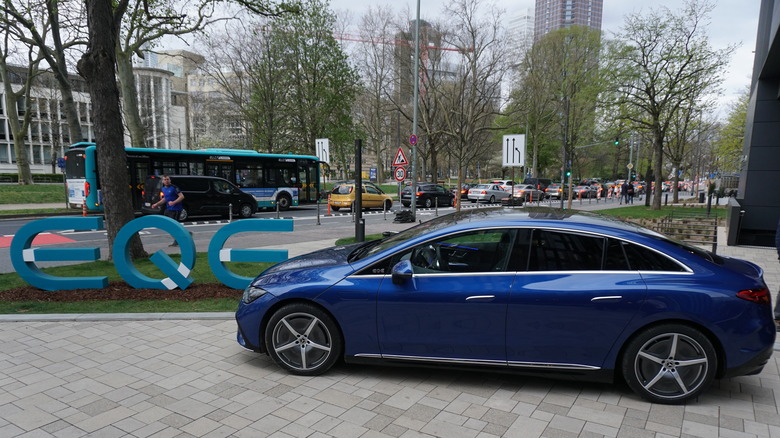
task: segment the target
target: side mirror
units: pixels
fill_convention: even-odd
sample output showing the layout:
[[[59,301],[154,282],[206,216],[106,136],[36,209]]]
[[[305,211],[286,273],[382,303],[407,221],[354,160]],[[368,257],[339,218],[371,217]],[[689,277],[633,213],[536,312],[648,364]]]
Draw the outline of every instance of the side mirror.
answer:
[[[413,278],[413,266],[409,260],[402,260],[393,266],[392,271],[392,280],[393,284],[400,285]]]

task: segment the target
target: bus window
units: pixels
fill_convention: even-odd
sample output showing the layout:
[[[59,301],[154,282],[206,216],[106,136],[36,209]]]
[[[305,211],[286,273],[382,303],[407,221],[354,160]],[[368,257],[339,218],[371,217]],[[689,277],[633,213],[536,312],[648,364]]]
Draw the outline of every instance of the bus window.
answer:
[[[86,174],[85,167],[85,155],[82,151],[77,153],[72,153],[66,154],[65,169],[65,174],[67,179],[76,178],[85,178]]]

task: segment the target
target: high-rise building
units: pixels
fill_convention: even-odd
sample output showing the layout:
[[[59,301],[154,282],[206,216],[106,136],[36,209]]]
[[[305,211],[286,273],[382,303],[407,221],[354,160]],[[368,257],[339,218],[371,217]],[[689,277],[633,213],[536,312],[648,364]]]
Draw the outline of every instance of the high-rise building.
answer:
[[[535,20],[534,41],[539,40],[543,35],[556,30],[572,26],[586,26],[600,31],[601,27],[603,8],[603,0],[536,0],[535,7]]]

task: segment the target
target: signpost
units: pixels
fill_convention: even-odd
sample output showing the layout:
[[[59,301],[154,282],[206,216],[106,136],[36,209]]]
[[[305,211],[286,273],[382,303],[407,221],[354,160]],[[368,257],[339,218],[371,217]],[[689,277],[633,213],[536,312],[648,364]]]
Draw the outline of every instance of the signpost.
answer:
[[[502,167],[519,167],[525,165],[526,146],[525,141],[525,135],[522,134],[518,135],[503,135],[502,160]]]

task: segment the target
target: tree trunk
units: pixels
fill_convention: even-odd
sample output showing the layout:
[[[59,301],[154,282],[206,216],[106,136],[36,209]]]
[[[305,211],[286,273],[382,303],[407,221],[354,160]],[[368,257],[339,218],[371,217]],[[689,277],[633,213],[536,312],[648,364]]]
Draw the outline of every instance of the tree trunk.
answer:
[[[10,82],[4,82],[5,88],[6,105],[9,113],[8,122],[11,133],[13,136],[14,150],[18,174],[18,182],[22,185],[29,185],[33,184],[29,161],[27,151],[28,148],[24,139],[30,118],[29,109],[25,108],[24,122],[20,122],[18,116],[17,100],[17,95],[13,93]],[[24,101],[29,103],[29,97]]]
[[[131,57],[123,53],[117,53],[117,73],[121,90],[123,115],[130,135],[132,147],[138,147],[142,148],[147,146],[145,141],[146,137],[146,131],[141,120],[137,97],[137,89],[133,70]]]
[[[661,206],[663,169],[662,170],[663,162],[663,136],[661,132],[656,131],[654,134],[654,143],[653,141],[654,148],[653,167],[655,186],[653,189],[653,196],[651,210],[660,210]]]
[[[87,0],[87,14],[89,29],[89,41],[87,50],[79,61],[77,67],[80,74],[85,78],[92,102],[92,112],[97,150],[97,162],[102,190],[107,232],[109,257],[112,257],[113,245],[117,234],[123,226],[134,219],[126,157],[123,144],[123,130],[118,91],[115,73],[115,50],[119,19],[114,17],[111,0]],[[147,257],[137,233],[127,247],[131,258]]]

